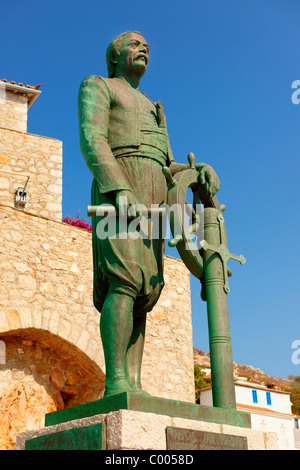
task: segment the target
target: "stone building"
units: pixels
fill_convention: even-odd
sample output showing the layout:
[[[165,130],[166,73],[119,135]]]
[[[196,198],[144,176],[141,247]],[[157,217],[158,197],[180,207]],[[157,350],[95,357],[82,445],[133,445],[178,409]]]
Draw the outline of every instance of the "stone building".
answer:
[[[0,85],[0,342],[0,449],[15,449],[15,435],[20,432],[43,427],[45,413],[97,399],[103,395],[105,377],[104,360],[99,331],[99,315],[92,303],[92,266],[91,233],[86,230],[62,223],[62,142],[52,138],[27,133],[27,111],[40,93],[39,87],[32,87],[1,80]],[[144,388],[150,393],[157,396],[194,402],[193,356],[189,274],[181,260],[165,256],[165,288],[159,302],[148,317],[142,379]]]

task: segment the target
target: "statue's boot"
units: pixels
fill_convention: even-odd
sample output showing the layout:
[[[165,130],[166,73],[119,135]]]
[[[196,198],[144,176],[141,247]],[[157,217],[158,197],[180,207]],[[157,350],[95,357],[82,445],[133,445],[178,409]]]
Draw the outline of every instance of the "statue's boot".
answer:
[[[131,296],[123,293],[117,285],[117,288],[111,287],[106,298],[101,312],[100,327],[102,341],[105,359],[106,373],[105,396],[116,394],[133,390],[128,381],[125,363],[126,363],[126,354],[132,333],[133,325],[133,307],[135,299]]]
[[[104,397],[106,397],[117,394],[127,392],[133,392],[133,390],[129,384],[126,378],[118,377],[114,378],[116,379],[111,379],[107,382],[106,380]]]
[[[129,383],[132,389],[137,393],[142,394],[146,396],[150,396],[150,394],[143,390],[141,382],[141,376],[142,360],[144,348],[145,335],[146,323],[146,313],[144,314],[140,314],[134,315],[133,320],[133,328],[132,333],[128,347],[126,357],[126,374],[128,378]]]

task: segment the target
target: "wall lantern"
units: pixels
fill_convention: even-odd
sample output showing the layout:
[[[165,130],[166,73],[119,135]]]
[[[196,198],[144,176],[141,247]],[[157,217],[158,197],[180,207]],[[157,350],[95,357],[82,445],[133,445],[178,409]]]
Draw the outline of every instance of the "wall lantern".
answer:
[[[19,206],[25,206],[25,205],[28,201],[28,191],[25,190],[25,187],[18,187],[17,191],[15,193],[15,204]]]

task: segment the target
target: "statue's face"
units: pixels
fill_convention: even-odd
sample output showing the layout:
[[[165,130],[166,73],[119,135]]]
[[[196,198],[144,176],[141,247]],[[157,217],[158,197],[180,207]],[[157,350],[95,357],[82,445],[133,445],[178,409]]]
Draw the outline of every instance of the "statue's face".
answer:
[[[149,58],[149,47],[145,39],[141,35],[131,32],[126,35],[119,52],[119,55],[117,59],[117,65],[118,69],[127,73],[131,73],[142,76],[145,72],[148,64]]]

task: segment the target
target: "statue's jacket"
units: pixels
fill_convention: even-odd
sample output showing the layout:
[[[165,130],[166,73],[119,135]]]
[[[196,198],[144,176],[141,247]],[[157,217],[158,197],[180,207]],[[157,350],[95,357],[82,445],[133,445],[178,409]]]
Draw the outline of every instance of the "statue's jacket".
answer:
[[[93,74],[82,81],[79,92],[79,127],[81,151],[88,165],[96,180],[100,193],[104,194],[115,190],[129,189],[121,169],[118,164],[116,156],[120,153],[120,149],[129,148],[136,148],[138,154],[141,143],[141,130],[139,101],[135,90],[124,80],[112,78],[104,78]],[[167,142],[166,153],[166,165],[174,160],[170,146],[166,126],[166,120],[160,103],[151,103],[163,114],[161,118],[160,131],[165,133]]]
[[[115,205],[114,191],[125,189],[133,191],[138,202],[149,208],[152,204],[159,205],[166,202],[167,188],[166,180],[161,170],[163,165],[169,165],[173,159],[168,137],[165,118],[161,103],[154,103],[142,93],[132,88],[128,83],[116,78],[110,79],[94,75],[84,79],[79,90],[79,126],[81,151],[94,177],[91,194],[91,205],[111,204]],[[119,288],[118,292],[135,297],[134,312],[150,312],[157,301],[164,284],[163,277],[163,255],[164,239],[144,239],[119,236],[120,225],[116,221],[116,236],[100,236],[99,228],[105,218],[93,217],[92,230],[94,277],[93,301],[96,308],[101,311],[111,282]]]

